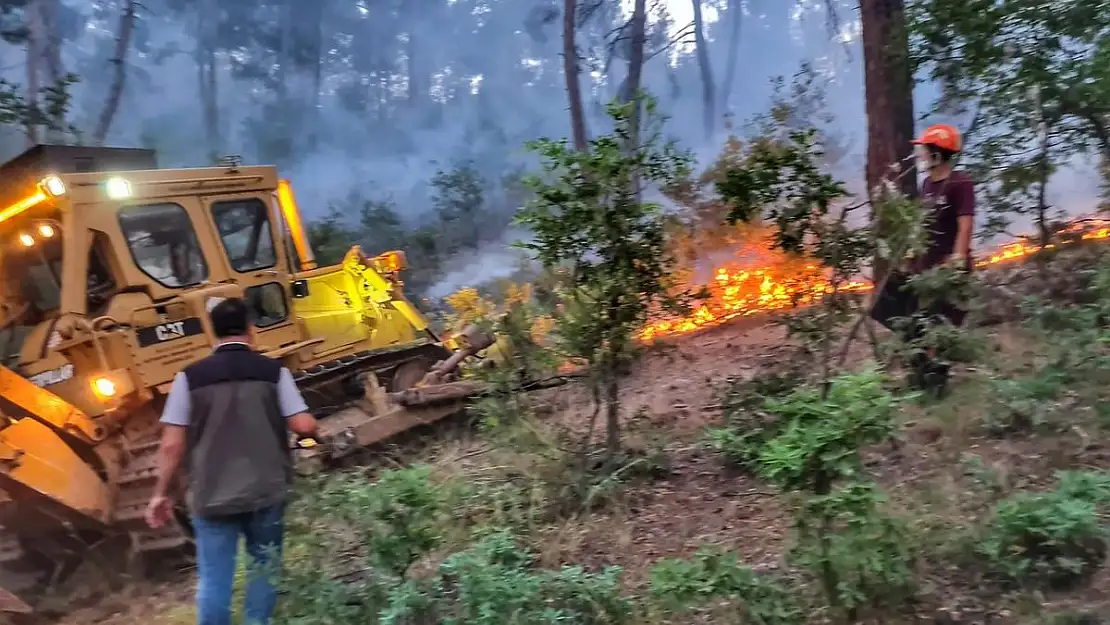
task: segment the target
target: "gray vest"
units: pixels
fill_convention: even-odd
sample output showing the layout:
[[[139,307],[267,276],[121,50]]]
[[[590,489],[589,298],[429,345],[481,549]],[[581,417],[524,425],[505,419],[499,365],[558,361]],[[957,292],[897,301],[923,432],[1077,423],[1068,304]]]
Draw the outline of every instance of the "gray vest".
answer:
[[[293,478],[293,465],[286,420],[280,412],[277,385],[283,368],[279,362],[256,353],[244,345],[222,345],[211,355],[187,367],[184,372],[188,381],[191,409],[188,431],[189,509],[196,516],[219,516],[249,512],[282,502],[286,497]]]

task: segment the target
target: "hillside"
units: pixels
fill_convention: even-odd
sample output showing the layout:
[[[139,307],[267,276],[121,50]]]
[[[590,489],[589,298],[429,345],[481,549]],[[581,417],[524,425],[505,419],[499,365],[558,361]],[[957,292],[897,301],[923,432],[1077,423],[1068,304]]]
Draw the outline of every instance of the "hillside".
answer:
[[[757,446],[776,445],[767,412],[749,399],[754,388],[768,394],[791,357],[791,342],[770,317],[749,318],[656,342],[622,382],[625,457],[615,473],[582,472],[578,445],[593,408],[586,388],[575,385],[532,394],[526,415],[512,423],[478,425],[460,419],[417,443],[374,453],[365,467],[301,484],[288,539],[287,563],[292,579],[277,623],[362,623],[389,604],[401,623],[429,622],[398,615],[405,610],[471,610],[464,623],[556,622],[540,608],[563,610],[568,622],[763,623],[825,622],[835,615],[812,569],[785,556],[798,541],[796,518],[804,499],[727,460],[745,452],[735,438],[714,437],[723,453],[707,443],[706,429],[732,422],[739,433],[755,431],[751,416],[761,414],[768,435]],[[851,566],[844,559],[861,555],[833,550],[834,566],[867,567],[854,588],[860,598],[856,621],[891,623],[1094,623],[1110,604],[1102,514],[1110,487],[1110,459],[1098,364],[1106,359],[1099,313],[1106,300],[1090,298],[1091,280],[1110,266],[1095,252],[1085,251],[1044,265],[984,276],[984,292],[1033,293],[1067,274],[1085,305],[1061,291],[1033,317],[971,329],[977,357],[957,367],[950,395],[943,400],[911,399],[898,403],[892,415],[895,440],[864,445],[860,465],[890,498],[879,510],[898,527],[899,551],[877,550]],[[187,570],[112,592],[89,587],[89,574],[81,583],[86,605],[59,622],[72,624],[189,623],[191,573]],[[864,340],[850,353],[851,370],[866,370],[872,357]],[[899,396],[896,367],[885,385]],[[881,531],[871,539],[879,547],[887,535]],[[1057,471],[1079,471],[1059,481]]]

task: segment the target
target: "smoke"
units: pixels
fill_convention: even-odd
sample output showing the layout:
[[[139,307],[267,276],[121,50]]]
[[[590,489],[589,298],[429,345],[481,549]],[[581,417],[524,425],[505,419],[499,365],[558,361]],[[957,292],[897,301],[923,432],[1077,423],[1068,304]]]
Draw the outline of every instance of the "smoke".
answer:
[[[453,269],[427,291],[428,296],[434,299],[442,298],[459,289],[470,287],[475,288],[498,279],[508,278],[531,262],[527,251],[511,246],[514,242],[527,240],[528,232],[509,228],[499,240],[483,246],[477,250],[465,252],[456,256],[449,264]]]
[[[427,183],[436,170],[462,158],[476,158],[492,179],[522,159],[522,142],[545,135],[559,138],[568,134],[558,19],[532,23],[533,6],[493,3],[474,36],[454,40],[444,36],[442,18],[416,16],[418,47],[412,55],[444,69],[432,76],[432,91],[452,74],[485,70],[471,77],[469,89],[450,95],[449,102],[432,102],[419,114],[395,114],[386,131],[362,114],[344,109],[344,83],[350,61],[328,62],[318,114],[320,140],[313,148],[299,150],[282,171],[293,182],[309,216],[320,216],[329,202],[344,198],[353,190],[370,197],[393,195],[409,215],[426,211]],[[195,24],[182,19],[159,0],[146,3],[137,27],[137,43],[129,57],[127,89],[107,144],[121,146],[155,145],[167,167],[205,163],[204,130],[193,54]],[[69,7],[81,16],[80,36],[63,44],[64,67],[83,77],[74,92],[73,122],[89,132],[107,96],[118,16],[111,4],[69,2]],[[674,54],[655,56],[645,69],[645,87],[660,98],[661,109],[669,116],[668,131],[696,148],[708,142],[701,131],[700,85],[690,45],[679,45]],[[256,139],[245,129],[246,120],[258,118],[270,96],[257,81],[234,77],[225,57],[218,71],[220,130],[226,152],[242,155],[247,162],[261,162]],[[763,24],[761,16],[749,16],[750,41],[743,41],[738,55],[746,59],[766,40],[775,40],[777,63],[741,64],[735,83],[744,86],[732,100],[744,117],[764,107],[771,74],[793,72],[806,51],[793,39],[769,32],[773,24]],[[606,124],[598,103],[610,99],[623,75],[623,61],[613,60],[611,84],[585,84],[591,132],[604,132]],[[706,11],[708,34],[712,42],[711,57],[718,75],[725,66],[727,29],[714,21],[715,11]],[[1,45],[3,76],[16,83],[25,80],[23,45]],[[690,12],[687,0],[672,0],[676,31],[685,26]],[[0,141],[5,157],[23,150],[19,131]],[[406,63],[402,46],[396,46],[395,80],[402,80]],[[324,23],[331,34],[358,30],[333,19]],[[351,54],[353,49],[334,48],[329,54]],[[369,28],[377,16],[362,16]],[[785,7],[775,20],[789,19]]]
[[[329,205],[356,193],[368,199],[392,198],[407,221],[417,223],[430,214],[429,181],[436,171],[468,159],[492,182],[529,160],[521,145],[530,138],[569,136],[560,39],[561,19],[536,19],[534,3],[493,2],[471,4],[446,0],[435,9],[387,15],[360,9],[358,3],[331,3],[322,25],[327,44],[320,97],[311,113],[316,135],[299,125],[291,135],[296,149],[280,164],[282,175],[291,179],[307,219],[322,217]],[[791,76],[804,60],[811,60],[830,81],[826,100],[836,133],[848,139],[836,172],[857,193],[863,190],[862,175],[866,146],[862,59],[854,13],[845,9],[836,38],[831,38],[820,3],[807,0],[798,11],[790,1],[746,2],[729,111],[716,111],[741,123],[767,107],[773,76]],[[195,58],[196,15],[172,11],[168,0],[144,1],[128,66],[128,84],[107,144],[156,147],[162,166],[200,165],[208,161]],[[700,77],[691,46],[681,42],[673,50],[654,55],[645,67],[644,88],[657,97],[660,111],[667,116],[666,133],[695,151],[703,167],[718,155],[727,131],[720,126],[712,138],[704,136]],[[89,133],[107,97],[118,17],[114,3],[67,1],[78,35],[64,43],[63,64],[83,78],[74,92],[73,122]],[[231,54],[221,53],[218,67],[220,135],[225,153],[242,155],[247,163],[268,162],[263,134],[276,128],[273,111],[274,93],[257,80],[232,75],[231,58],[273,58],[273,51],[260,54],[256,42],[245,40]],[[596,40],[611,28],[603,24],[584,27],[578,38],[584,54],[599,60],[584,60],[582,80],[590,132],[595,135],[608,129],[603,107],[623,79],[625,60],[617,49],[607,82],[598,79],[607,53]],[[436,292],[483,278],[508,275],[519,259],[506,240],[448,263],[453,269],[436,287]],[[1095,205],[1097,178],[1082,163],[1057,175],[1052,201],[1070,211]],[[706,9],[710,61],[719,89],[724,86],[730,32],[729,15]],[[25,46],[0,43],[0,76],[18,84],[25,80]],[[430,69],[419,101],[408,102],[406,69],[413,59]],[[0,136],[0,156],[9,157],[23,150],[22,132],[10,128]],[[672,32],[685,28],[690,17],[689,0],[667,0],[674,18]],[[351,101],[369,100],[382,83],[389,85],[389,103],[367,101],[352,109]],[[304,73],[290,78],[290,92],[301,92],[313,79]],[[939,94],[934,85],[919,86],[918,101],[926,104]]]

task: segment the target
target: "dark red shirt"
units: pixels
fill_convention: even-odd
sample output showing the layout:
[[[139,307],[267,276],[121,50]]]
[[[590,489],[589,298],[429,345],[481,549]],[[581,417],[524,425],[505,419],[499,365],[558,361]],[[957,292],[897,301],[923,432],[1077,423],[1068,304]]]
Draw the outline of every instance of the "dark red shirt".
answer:
[[[958,230],[958,216],[974,216],[975,210],[974,182],[963,171],[954,171],[945,179],[937,181],[927,177],[922,186],[922,199],[930,215],[926,251],[914,264],[915,271],[923,271],[943,263],[954,252]]]

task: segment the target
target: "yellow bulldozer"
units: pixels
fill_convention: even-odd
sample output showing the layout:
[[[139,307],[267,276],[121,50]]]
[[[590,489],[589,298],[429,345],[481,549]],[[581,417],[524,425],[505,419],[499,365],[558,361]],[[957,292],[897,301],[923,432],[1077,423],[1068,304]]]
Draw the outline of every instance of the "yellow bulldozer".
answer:
[[[471,382],[450,380],[461,359],[490,346],[493,338],[478,331],[441,341],[402,292],[403,252],[394,251],[368,258],[354,245],[340,264],[318,268],[290,187],[273,166],[245,166],[232,157],[219,166],[159,170],[153,150],[38,145],[0,167],[0,416],[0,571],[42,577],[45,564],[59,562],[105,536],[126,537],[137,554],[187,547],[190,540],[185,521],[151,531],[142,517],[154,481],[160,410],[175,373],[209,353],[215,341],[207,311],[212,298],[242,297],[253,310],[255,349],[286,364],[321,423],[320,447],[306,452],[340,455],[458,410],[459,400],[477,391]],[[0,611],[31,611],[15,588],[0,592]]]

